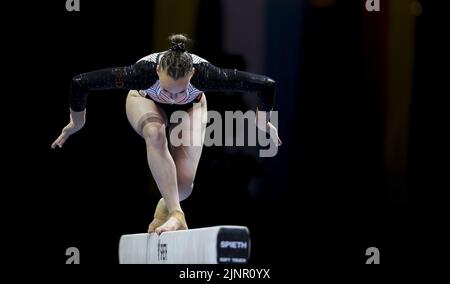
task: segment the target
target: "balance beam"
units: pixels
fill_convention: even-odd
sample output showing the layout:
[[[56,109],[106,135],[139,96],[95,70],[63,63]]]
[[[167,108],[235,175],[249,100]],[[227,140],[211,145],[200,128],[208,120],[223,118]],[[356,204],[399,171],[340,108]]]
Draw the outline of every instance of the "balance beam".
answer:
[[[165,232],[158,236],[156,233],[147,233],[122,235],[119,242],[119,264],[200,264],[239,263],[247,263],[250,253],[250,240],[248,228],[243,226],[215,226],[202,228],[169,232]]]

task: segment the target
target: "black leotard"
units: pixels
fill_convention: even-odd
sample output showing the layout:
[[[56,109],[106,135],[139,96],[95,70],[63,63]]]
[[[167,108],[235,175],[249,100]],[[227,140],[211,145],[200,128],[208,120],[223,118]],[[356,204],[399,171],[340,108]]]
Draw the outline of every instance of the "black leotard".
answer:
[[[92,90],[124,89],[131,90],[144,90],[150,88],[158,79],[156,68],[157,63],[150,60],[141,60],[133,65],[124,67],[107,68],[77,75],[72,79],[70,91],[70,108],[74,111],[83,111],[86,107],[88,92]],[[272,110],[275,96],[275,81],[266,76],[230,69],[221,69],[204,60],[194,61],[195,72],[190,82],[196,88],[204,92],[237,91],[254,91],[258,93],[259,100],[258,109],[264,111],[268,111]]]

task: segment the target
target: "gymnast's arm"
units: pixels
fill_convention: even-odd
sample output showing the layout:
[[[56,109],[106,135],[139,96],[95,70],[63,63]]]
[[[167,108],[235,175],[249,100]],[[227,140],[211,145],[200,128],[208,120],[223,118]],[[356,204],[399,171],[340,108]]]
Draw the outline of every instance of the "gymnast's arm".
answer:
[[[54,148],[57,146],[61,147],[70,135],[78,131],[84,126],[85,120],[85,110],[89,91],[96,90],[127,89],[127,90],[136,89],[145,89],[151,86],[157,80],[156,67],[155,63],[148,61],[142,60],[131,66],[110,68],[102,69],[77,75],[72,79],[70,89],[70,122],[63,130],[60,136],[54,142],[51,147]]]
[[[259,98],[258,109],[260,111],[270,112],[273,108],[275,96],[275,81],[267,76],[241,71],[234,69],[225,69],[219,68],[207,62],[203,62],[195,65],[195,73],[191,81],[197,88],[206,92],[209,91],[252,91],[257,92]]]
[[[241,71],[234,69],[225,69],[219,68],[207,62],[203,62],[195,65],[195,73],[191,80],[192,84],[204,91],[232,91],[257,92],[259,100],[257,109],[256,122],[258,128],[264,131],[269,132],[276,145],[281,145],[281,141],[278,136],[278,132],[275,126],[270,121],[270,115],[273,108],[275,97],[275,81],[267,76]],[[260,117],[266,117],[262,119],[257,119]]]

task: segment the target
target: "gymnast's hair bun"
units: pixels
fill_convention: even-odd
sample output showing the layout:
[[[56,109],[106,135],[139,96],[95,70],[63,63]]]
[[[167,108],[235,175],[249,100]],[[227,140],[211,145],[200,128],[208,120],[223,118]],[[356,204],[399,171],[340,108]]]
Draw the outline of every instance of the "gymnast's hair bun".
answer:
[[[172,35],[168,38],[171,44],[170,50],[177,52],[185,52],[186,50],[186,44],[187,44],[189,40],[186,35],[180,34],[174,34],[176,35]]]

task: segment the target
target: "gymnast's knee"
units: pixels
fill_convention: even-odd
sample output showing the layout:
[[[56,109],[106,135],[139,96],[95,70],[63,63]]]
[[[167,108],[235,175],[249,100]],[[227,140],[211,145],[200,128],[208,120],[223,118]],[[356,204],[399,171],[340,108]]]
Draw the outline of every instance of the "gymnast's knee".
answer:
[[[154,148],[161,149],[166,145],[167,141],[165,129],[165,125],[161,123],[157,122],[151,122],[144,125],[142,131],[143,138],[145,139],[147,145],[148,145]]]

